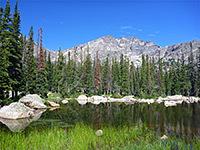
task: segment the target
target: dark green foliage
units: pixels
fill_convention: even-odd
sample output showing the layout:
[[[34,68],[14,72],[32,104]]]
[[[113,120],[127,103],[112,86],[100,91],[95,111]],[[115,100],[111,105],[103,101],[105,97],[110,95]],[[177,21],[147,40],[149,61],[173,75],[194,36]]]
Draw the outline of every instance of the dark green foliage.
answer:
[[[84,92],[89,95],[92,93],[93,85],[93,77],[92,73],[93,73],[92,67],[92,63],[90,53],[89,55],[89,51],[88,49],[88,53],[87,55],[85,63],[84,61],[83,70],[84,74],[83,75],[83,88],[85,89]]]
[[[3,34],[2,36],[3,31],[2,24],[3,24],[2,19],[3,12],[3,8],[0,8],[0,57],[1,55],[0,60],[0,100],[4,100],[5,98],[5,91],[9,90],[10,87],[9,82],[8,70],[7,69],[9,64],[7,54],[8,53],[4,47],[3,49],[3,44],[2,39],[3,41]]]
[[[146,95],[147,87],[147,70],[145,57],[146,56],[142,55],[142,59],[141,74],[141,78],[140,82],[141,88],[141,92],[145,93]]]
[[[9,61],[11,62],[11,66],[8,67],[9,75],[11,79],[12,77],[12,84],[11,82],[12,90],[12,97],[16,97],[19,89],[22,84],[21,81],[22,81],[21,77],[22,69],[22,59],[23,47],[22,42],[20,37],[22,36],[20,32],[20,22],[21,22],[20,18],[20,14],[19,14],[17,1],[16,0],[15,11],[13,17],[11,21],[12,21],[11,28],[12,45],[12,49],[10,49],[10,54]]]
[[[37,76],[36,70],[37,66],[36,68],[36,59],[35,59],[33,54],[34,50],[33,45],[34,47],[33,34],[33,28],[32,26],[29,32],[29,39],[27,43],[27,48],[23,49],[25,50],[24,55],[23,71],[25,83],[25,88],[24,90],[25,94],[31,93],[32,94],[37,92],[36,79],[36,74]]]
[[[123,95],[129,95],[130,93],[130,75],[129,70],[130,72],[129,66],[129,62],[128,58],[124,57],[126,58],[121,60],[124,62],[120,62],[121,66],[120,65],[121,71],[120,70],[121,74],[121,92],[119,92]],[[123,56],[124,55],[120,56],[123,57]]]
[[[95,89],[98,94],[101,94],[102,92],[101,77],[100,63],[99,60],[98,54],[97,52],[97,57],[96,64],[93,64],[94,67],[95,65],[94,72],[94,79]]]
[[[45,66],[46,66],[45,70],[46,69],[47,76],[46,74],[47,80],[47,89],[48,91],[52,91],[53,83],[53,65],[51,61],[51,57],[50,53],[49,53],[47,61]]]
[[[108,55],[106,59],[106,60],[103,66],[103,77],[102,81],[103,89],[104,94],[108,94],[109,92],[109,85],[110,81],[109,83],[110,79],[110,68],[108,59]]]
[[[116,60],[116,56],[112,61],[111,77],[112,80],[111,85],[112,93],[119,94],[120,92],[120,65],[118,61]]]
[[[200,98],[200,46],[199,49],[199,54],[197,58],[197,86],[198,84],[197,90],[197,94]]]

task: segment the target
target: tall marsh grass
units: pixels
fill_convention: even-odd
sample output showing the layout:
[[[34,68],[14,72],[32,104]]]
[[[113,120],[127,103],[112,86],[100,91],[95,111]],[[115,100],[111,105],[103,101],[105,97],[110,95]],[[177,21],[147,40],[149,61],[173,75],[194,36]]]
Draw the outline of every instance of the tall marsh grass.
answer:
[[[180,139],[174,138],[170,138],[166,140],[162,140],[152,131],[145,127],[141,127],[135,126],[129,127],[125,126],[118,128],[106,127],[102,128],[103,132],[103,136],[97,136],[95,133],[97,129],[80,123],[75,126],[76,127],[70,128],[61,128],[57,127],[51,128],[32,128],[34,129],[29,128],[25,131],[18,133],[9,132],[6,130],[2,130],[0,133],[0,150],[31,150],[29,149],[37,150],[64,150],[68,149],[73,150],[82,150],[105,149],[128,150],[132,149],[133,150],[138,149],[142,150],[149,149],[147,150],[154,149],[158,150],[169,149],[193,149],[195,150],[200,149],[200,139],[194,139],[192,143],[187,143]]]

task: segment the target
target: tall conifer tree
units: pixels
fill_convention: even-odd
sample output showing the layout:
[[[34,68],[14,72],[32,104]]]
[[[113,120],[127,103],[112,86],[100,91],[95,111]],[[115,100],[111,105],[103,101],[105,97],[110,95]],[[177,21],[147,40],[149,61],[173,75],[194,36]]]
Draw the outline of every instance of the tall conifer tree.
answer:
[[[18,5],[17,1],[16,1],[14,14],[12,20],[11,28],[12,40],[12,47],[14,47],[10,50],[10,54],[11,54],[9,58],[10,62],[12,65],[7,69],[9,69],[9,73],[10,79],[11,77],[13,81],[12,86],[12,96],[15,97],[17,96],[17,93],[20,88],[21,84],[22,85],[21,81],[22,81],[21,77],[22,69],[22,56],[23,50],[21,36],[22,36],[20,32],[20,24],[21,20],[20,19],[20,15],[18,9]]]
[[[85,63],[84,61],[83,72],[84,72],[83,79],[83,86],[85,90],[85,93],[90,95],[92,92],[93,86],[92,88],[93,83],[92,72],[93,74],[92,68],[92,64],[91,57],[89,53],[89,49],[87,51],[87,55]]]
[[[0,57],[1,55],[0,60],[0,100],[4,100],[2,101],[5,102],[5,97],[6,99],[5,92],[9,90],[10,90],[10,82],[7,67],[8,69],[9,64],[8,57],[7,58],[8,52],[6,48],[5,47],[5,43],[3,42],[6,42],[5,38],[6,37],[2,34],[6,32],[4,31],[3,30],[3,22],[2,18],[3,14],[3,9],[1,6],[0,11]]]

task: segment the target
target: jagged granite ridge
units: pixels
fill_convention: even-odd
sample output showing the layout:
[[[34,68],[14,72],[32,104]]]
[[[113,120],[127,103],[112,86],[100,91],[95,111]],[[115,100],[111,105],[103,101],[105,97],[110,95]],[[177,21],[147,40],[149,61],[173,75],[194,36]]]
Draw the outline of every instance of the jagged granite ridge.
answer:
[[[164,48],[161,47],[152,42],[148,41],[143,41],[135,37],[130,38],[126,37],[123,37],[119,39],[114,38],[113,36],[109,35],[110,36],[105,36],[100,38],[81,45],[79,45],[75,47],[61,51],[66,58],[67,60],[68,54],[69,51],[71,55],[71,57],[73,57],[78,61],[80,61],[81,53],[84,60],[85,56],[86,57],[88,49],[92,59],[96,58],[96,55],[98,51],[100,61],[101,61],[105,60],[108,55],[109,57],[109,61],[110,61],[115,57],[119,60],[121,54],[122,54],[127,57],[131,61],[133,61],[135,65],[140,65],[141,61],[141,58],[142,54],[152,56],[158,57],[160,51],[160,56],[165,58],[166,59],[173,58],[177,59],[181,59],[182,55],[182,53],[184,53],[186,61],[191,51],[190,43],[192,44],[193,53],[196,54],[199,52],[198,49],[200,46],[200,41],[196,41],[194,40],[190,42],[183,43],[178,44],[164,47]],[[51,53],[51,58],[53,62],[57,59],[58,53],[57,51],[53,51],[48,49],[43,49],[47,51],[47,54]],[[35,54],[36,56],[37,45],[36,43],[35,48]]]

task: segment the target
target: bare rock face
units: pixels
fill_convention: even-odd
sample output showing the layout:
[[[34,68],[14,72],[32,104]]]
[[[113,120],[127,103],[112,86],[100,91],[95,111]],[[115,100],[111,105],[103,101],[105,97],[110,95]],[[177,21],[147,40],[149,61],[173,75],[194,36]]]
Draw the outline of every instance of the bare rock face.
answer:
[[[139,64],[141,59],[142,54],[147,54],[150,56],[156,55],[160,49],[161,51],[161,48],[155,44],[151,42],[145,42],[135,37],[131,38],[123,37],[119,39],[116,39],[112,36],[106,36],[87,43],[76,47],[61,51],[66,58],[68,57],[68,52],[70,52],[73,57],[76,53],[77,55],[78,60],[80,60],[80,56],[82,53],[83,58],[86,58],[88,48],[92,59],[96,58],[97,51],[99,53],[99,57],[100,61],[104,61],[105,60],[108,55],[109,57],[109,62],[113,61],[111,59],[115,57],[116,57],[117,60],[121,60],[120,59],[121,54],[128,58],[136,64]]]
[[[25,96],[20,99],[19,102],[20,102],[31,108],[40,109],[46,109],[46,105],[44,105],[43,101],[44,101],[39,95],[35,94],[29,94]]]
[[[13,102],[15,103],[11,103],[10,105],[2,107],[0,110],[0,118],[12,119],[16,119],[29,118],[33,115],[33,110],[30,108],[19,102]]]

